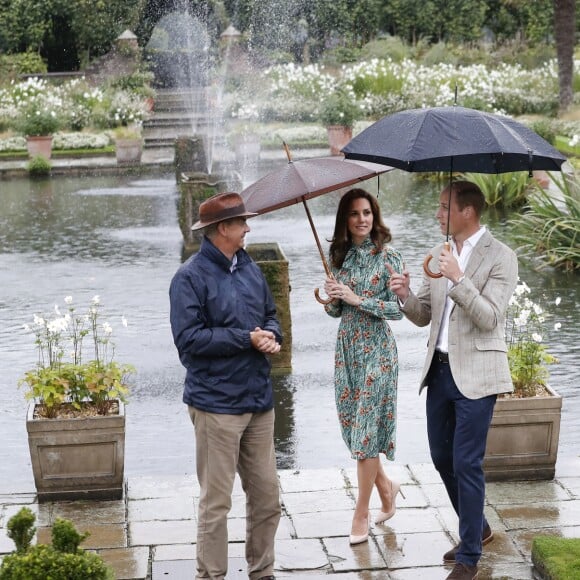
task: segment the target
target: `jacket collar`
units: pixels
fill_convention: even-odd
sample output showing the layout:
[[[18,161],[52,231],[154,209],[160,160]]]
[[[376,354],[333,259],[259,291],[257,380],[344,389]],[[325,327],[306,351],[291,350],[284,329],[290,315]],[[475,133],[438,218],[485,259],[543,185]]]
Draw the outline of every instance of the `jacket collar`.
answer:
[[[204,236],[201,243],[200,254],[202,255],[225,271],[230,272],[232,261],[227,258],[211,241],[210,239]],[[250,257],[245,250],[241,249],[236,252],[237,260],[237,268],[239,268],[250,261]]]

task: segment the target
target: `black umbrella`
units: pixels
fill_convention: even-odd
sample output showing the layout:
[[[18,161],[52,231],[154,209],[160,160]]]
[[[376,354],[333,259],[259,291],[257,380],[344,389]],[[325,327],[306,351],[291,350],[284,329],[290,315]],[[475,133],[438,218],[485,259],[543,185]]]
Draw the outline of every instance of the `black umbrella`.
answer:
[[[451,185],[452,172],[499,173],[521,171],[544,170],[560,171],[566,157],[528,127],[510,118],[458,106],[405,110],[381,119],[353,138],[342,150],[346,158],[384,164],[411,172],[435,172],[448,171]],[[429,255],[425,262],[425,272],[433,276],[426,266],[430,259]]]

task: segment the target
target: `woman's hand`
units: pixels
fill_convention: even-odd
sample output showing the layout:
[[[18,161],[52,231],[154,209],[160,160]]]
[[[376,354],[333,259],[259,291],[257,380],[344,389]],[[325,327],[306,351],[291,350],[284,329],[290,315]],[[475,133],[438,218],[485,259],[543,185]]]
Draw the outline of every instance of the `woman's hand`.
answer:
[[[353,306],[358,306],[362,303],[362,298],[356,295],[350,287],[333,279],[326,279],[324,287],[326,294],[335,301],[341,300],[346,303]]]

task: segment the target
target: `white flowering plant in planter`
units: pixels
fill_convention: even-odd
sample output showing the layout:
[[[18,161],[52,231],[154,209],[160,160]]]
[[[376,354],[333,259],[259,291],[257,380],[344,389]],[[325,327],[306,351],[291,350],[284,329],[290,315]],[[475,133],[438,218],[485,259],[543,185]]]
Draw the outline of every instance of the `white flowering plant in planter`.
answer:
[[[547,315],[542,307],[528,298],[531,291],[526,283],[520,280],[509,302],[506,319],[506,337],[508,349],[508,359],[514,390],[514,396],[519,397],[535,396],[544,390],[549,376],[548,365],[558,362],[558,359],[549,353],[544,343],[546,336],[546,319]],[[562,325],[558,322],[554,324],[554,330],[559,330]],[[556,306],[562,300],[558,297],[555,302]]]
[[[129,389],[128,378],[136,369],[131,365],[121,365],[114,360],[115,346],[112,340],[113,329],[108,321],[100,322],[102,304],[97,294],[92,300],[86,312],[78,313],[71,296],[65,297],[66,311],[63,315],[57,304],[51,318],[35,315],[32,325],[24,325],[25,330],[34,333],[38,356],[37,365],[20,379],[19,386],[26,386],[25,398],[36,400],[36,415],[45,418],[80,416],[105,415],[115,412],[117,399],[125,403]],[[85,350],[90,350],[90,359],[85,359]],[[127,320],[122,316],[123,326],[127,326]]]

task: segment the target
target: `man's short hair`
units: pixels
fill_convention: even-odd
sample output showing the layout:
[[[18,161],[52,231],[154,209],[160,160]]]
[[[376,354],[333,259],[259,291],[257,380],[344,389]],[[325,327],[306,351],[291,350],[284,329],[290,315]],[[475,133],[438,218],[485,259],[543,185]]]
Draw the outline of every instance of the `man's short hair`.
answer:
[[[461,210],[468,206],[473,207],[478,217],[480,218],[486,206],[486,199],[479,186],[474,183],[466,181],[457,181],[452,183],[452,189],[455,193],[455,197],[458,208]]]

